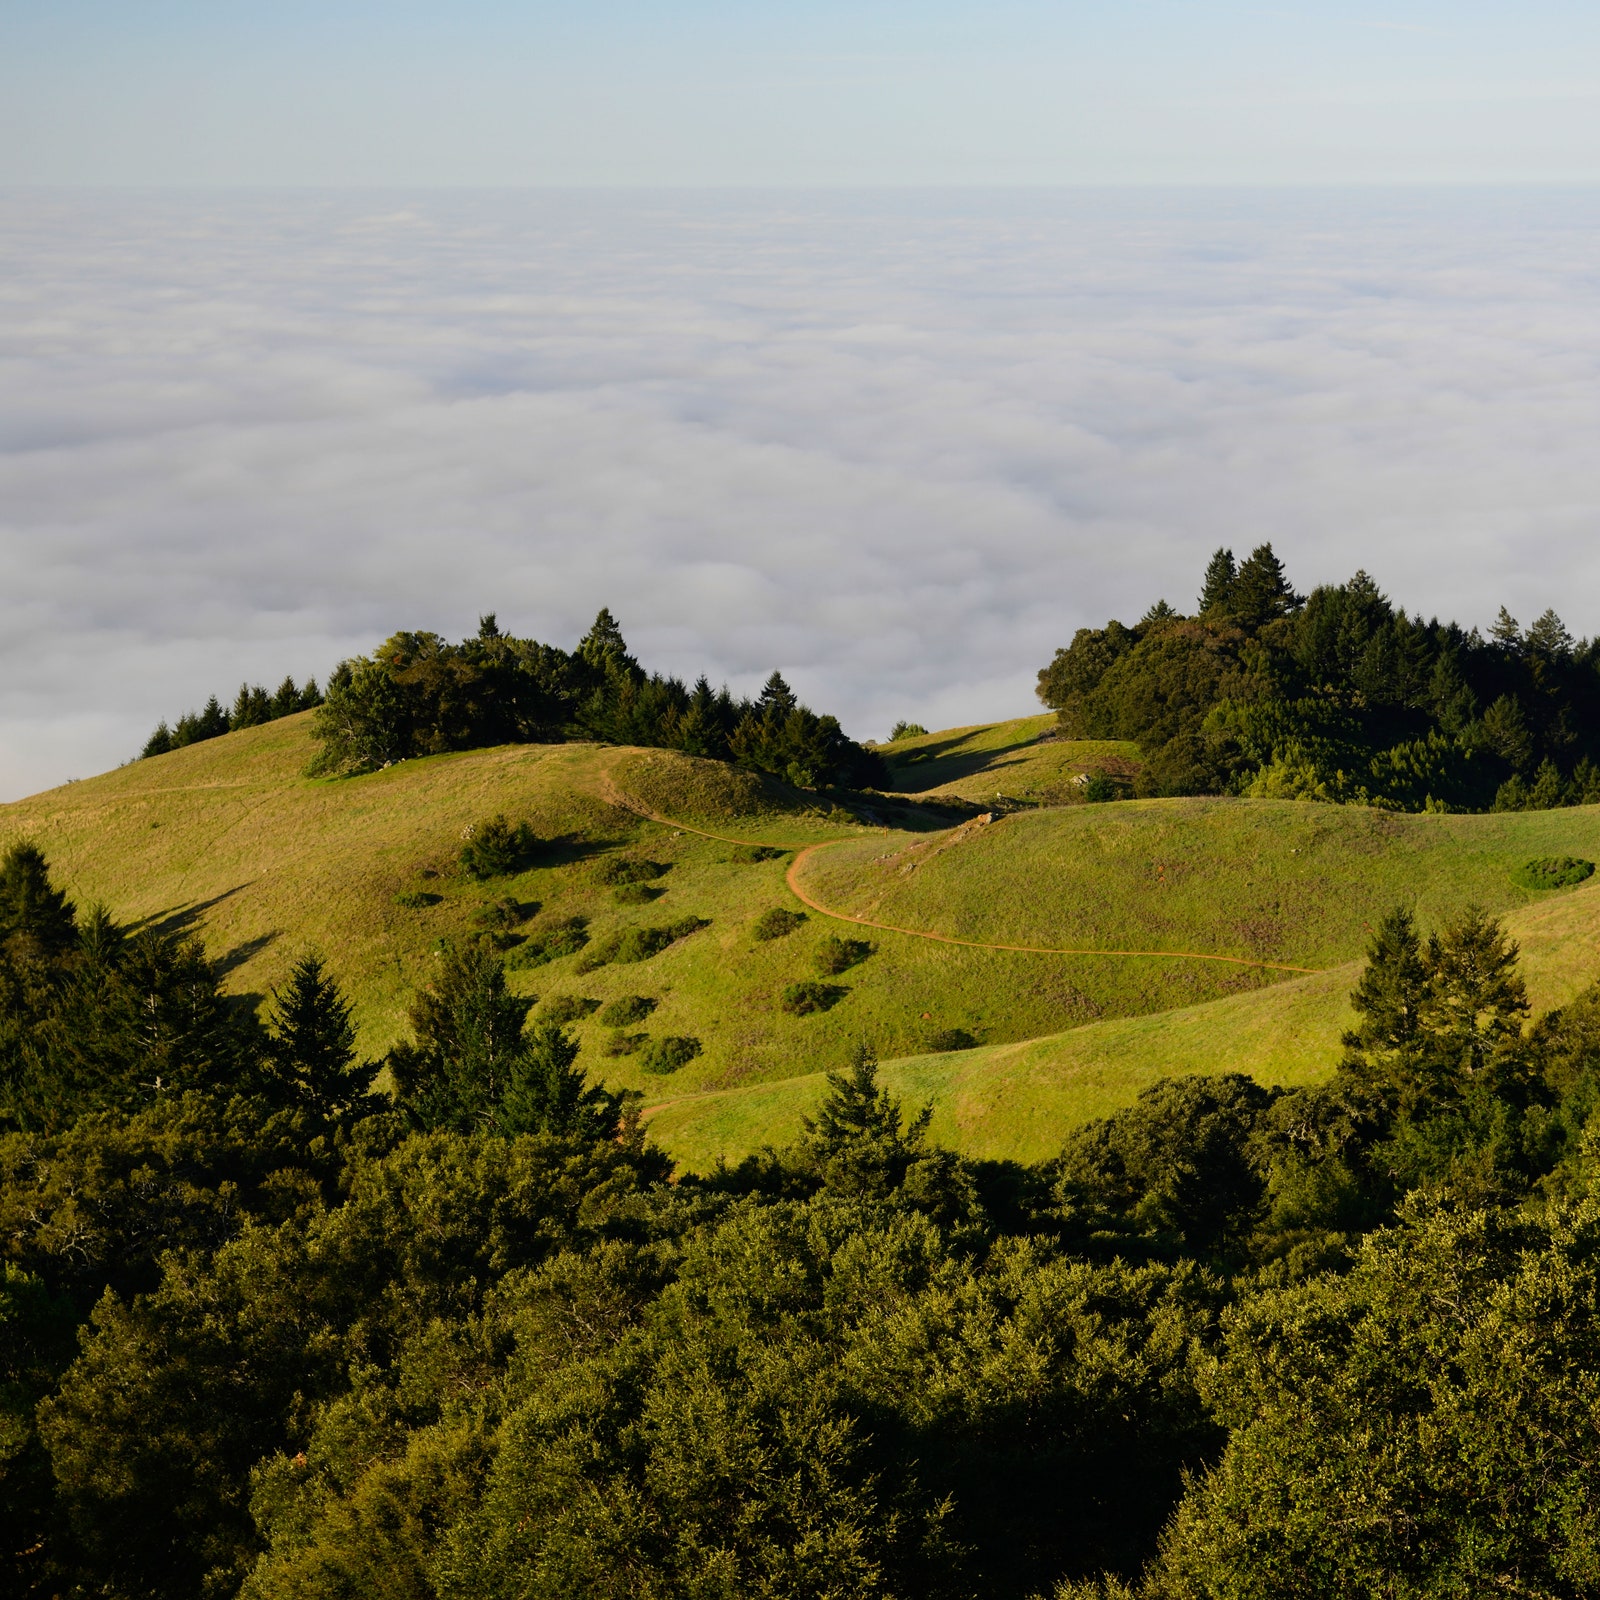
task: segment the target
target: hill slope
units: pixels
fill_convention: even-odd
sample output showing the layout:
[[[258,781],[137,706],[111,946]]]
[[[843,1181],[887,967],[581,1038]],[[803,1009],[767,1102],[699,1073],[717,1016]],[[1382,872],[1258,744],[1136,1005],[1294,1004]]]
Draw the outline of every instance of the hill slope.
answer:
[[[1187,800],[1029,810],[955,828],[917,804],[875,803],[855,814],[712,762],[588,745],[519,746],[411,761],[357,780],[307,780],[308,717],[238,732],[0,809],[0,841],[35,836],[77,900],[103,899],[120,919],[197,930],[241,994],[264,996],[305,948],[321,949],[354,1001],[363,1050],[376,1055],[405,1032],[405,1010],[443,938],[469,938],[484,907],[509,897],[527,914],[519,933],[534,938],[576,916],[587,920],[588,948],[512,974],[513,986],[544,1001],[645,996],[656,1008],[632,1033],[696,1037],[704,1051],[670,1079],[644,1075],[637,1055],[606,1054],[616,1035],[593,1016],[575,1023],[590,1073],[646,1091],[661,1141],[695,1164],[781,1137],[862,1037],[895,1062],[889,1081],[937,1104],[936,1135],[970,1150],[1023,1156],[1054,1148],[1064,1124],[1124,1101],[1160,1072],[1247,1066],[1274,1081],[1299,1081],[1330,1063],[1354,969],[1301,979],[1255,966],[1168,956],[1050,955],[953,946],[907,933],[856,929],[811,911],[785,938],[754,937],[762,913],[798,906],[784,884],[792,849],[825,843],[797,868],[799,886],[820,905],[903,928],[998,943],[1179,952],[1338,970],[1360,956],[1369,923],[1400,900],[1430,923],[1472,901],[1515,914],[1548,994],[1594,976],[1600,890],[1539,897],[1513,885],[1510,871],[1535,854],[1600,855],[1600,809],[1479,817],[1415,817],[1291,803]],[[977,763],[964,777],[946,769],[930,793],[994,781],[988,761],[1067,762],[1061,746],[1036,746],[1030,720],[928,737],[930,776],[946,761]],[[455,869],[464,830],[498,812],[527,821],[548,845],[529,871],[481,885]],[[592,966],[612,937],[688,920],[706,924],[646,960]],[[800,979],[828,984],[835,1004],[807,1016],[784,1009],[784,989]],[[833,935],[862,941],[849,970],[821,975],[814,959]],[[620,891],[605,874],[619,860],[662,868],[651,881]],[[965,1029],[983,1049],[925,1056],[934,1034]],[[779,853],[759,860],[727,839],[761,840]],[[712,839],[640,816],[641,811],[708,829]]]

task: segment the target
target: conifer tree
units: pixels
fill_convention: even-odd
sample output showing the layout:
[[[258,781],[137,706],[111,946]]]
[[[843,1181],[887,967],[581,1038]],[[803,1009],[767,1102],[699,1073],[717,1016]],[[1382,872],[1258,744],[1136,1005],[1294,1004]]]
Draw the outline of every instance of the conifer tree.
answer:
[[[59,956],[77,941],[75,910],[62,891],[53,886],[44,854],[32,842],[24,840],[14,843],[0,862],[0,941],[48,958]]]
[[[798,699],[780,672],[775,670],[770,676],[763,688],[757,702],[763,717],[785,716],[798,706]]]
[[[1244,628],[1256,629],[1268,622],[1288,615],[1302,603],[1288,582],[1281,562],[1274,554],[1270,542],[1256,548],[1238,570],[1228,608]]]
[[[1496,621],[1490,629],[1491,637],[1502,650],[1509,654],[1515,655],[1521,653],[1522,637],[1519,624],[1503,604],[1499,609]]]
[[[629,655],[620,627],[608,608],[602,608],[597,615],[594,624],[579,645],[576,654],[590,667],[603,675],[636,675],[639,671],[638,663]]]
[[[1231,549],[1219,548],[1212,556],[1206,568],[1198,607],[1202,615],[1223,616],[1230,612],[1234,589],[1237,579],[1237,568]]]
[[[1350,999],[1359,1025],[1342,1037],[1345,1053],[1340,1070],[1364,1087],[1376,1091],[1397,1107],[1409,1107],[1421,1092],[1417,1076],[1423,1041],[1423,1014],[1427,1003],[1428,975],[1422,944],[1410,913],[1398,907],[1381,922],[1368,949],[1366,967]]]
[[[584,1135],[598,1139],[615,1138],[620,1126],[620,1110],[624,1097],[587,1084],[586,1074],[575,1066],[579,1045],[558,1023],[548,1022],[535,1026],[514,1063],[494,1117],[496,1127],[507,1136],[530,1133]]]
[[[368,1097],[378,1070],[376,1064],[357,1062],[351,1010],[317,954],[308,954],[297,962],[284,989],[273,993],[274,1013],[269,1024],[268,1056],[279,1088],[320,1116],[335,1118],[355,1109]]]

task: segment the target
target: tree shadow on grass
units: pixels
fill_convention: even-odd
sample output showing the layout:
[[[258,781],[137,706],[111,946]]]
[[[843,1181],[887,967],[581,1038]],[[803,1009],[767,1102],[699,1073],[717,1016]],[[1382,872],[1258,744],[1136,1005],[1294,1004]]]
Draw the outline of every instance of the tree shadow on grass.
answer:
[[[207,900],[192,903],[186,906],[159,911],[130,924],[130,931],[163,934],[180,934],[194,931],[196,924],[205,913],[249,887],[249,883],[242,883]]]

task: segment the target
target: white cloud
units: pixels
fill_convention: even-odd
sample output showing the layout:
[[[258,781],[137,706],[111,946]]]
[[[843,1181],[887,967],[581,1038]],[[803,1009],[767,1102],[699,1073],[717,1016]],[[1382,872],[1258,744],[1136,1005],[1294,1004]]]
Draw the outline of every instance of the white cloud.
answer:
[[[862,736],[906,715],[932,725],[1029,711],[1033,673],[1077,625],[1136,615],[1160,595],[1188,605],[1210,549],[1272,539],[1302,587],[1367,566],[1400,602],[1482,623],[1503,600],[1526,619],[1553,602],[1576,631],[1600,630],[1594,419],[1600,412],[1600,308],[1592,292],[1600,197],[1591,192],[913,194],[0,196],[0,794],[17,795],[129,756],[153,723],[238,684],[317,672],[402,625],[465,632],[490,608],[506,626],[569,644],[605,602],[648,664],[754,686],[774,664]]]

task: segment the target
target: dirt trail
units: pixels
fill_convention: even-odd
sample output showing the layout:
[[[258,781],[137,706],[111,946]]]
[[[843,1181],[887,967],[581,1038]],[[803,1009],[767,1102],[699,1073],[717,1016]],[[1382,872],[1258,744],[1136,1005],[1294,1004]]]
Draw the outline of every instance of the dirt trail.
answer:
[[[801,886],[800,877],[805,861],[815,853],[853,837],[843,834],[835,839],[819,841],[798,850],[786,873],[786,885],[800,902],[824,917],[858,926],[965,948],[1028,954],[1186,960],[1193,960],[1304,975],[1318,973],[1318,969],[1237,956],[1185,951],[1116,949],[1085,947],[1047,947],[970,940],[873,920],[831,908],[818,901]],[[754,848],[794,848],[720,834],[654,813],[624,794],[607,776],[601,780],[607,799],[626,810],[664,826],[722,842]]]

